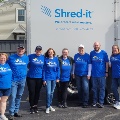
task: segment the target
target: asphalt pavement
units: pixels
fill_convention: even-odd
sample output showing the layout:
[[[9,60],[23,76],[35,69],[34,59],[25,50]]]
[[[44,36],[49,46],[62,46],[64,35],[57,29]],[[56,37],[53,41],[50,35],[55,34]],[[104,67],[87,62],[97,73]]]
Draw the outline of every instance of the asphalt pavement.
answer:
[[[39,105],[39,112],[34,114],[29,114],[29,103],[27,99],[28,94],[27,87],[26,87],[22,98],[21,105],[19,113],[22,114],[23,117],[14,119],[17,120],[120,120],[120,110],[117,110],[112,107],[112,105],[105,105],[104,108],[93,108],[91,107],[87,108],[83,108],[79,106],[78,105],[78,100],[76,97],[74,100],[68,101],[68,108],[58,108],[57,106],[57,102],[56,95],[54,95],[53,106],[56,110],[55,112],[51,112],[48,114],[45,113],[45,88],[42,88],[40,96]],[[8,114],[8,109],[7,107],[7,113],[5,114]]]

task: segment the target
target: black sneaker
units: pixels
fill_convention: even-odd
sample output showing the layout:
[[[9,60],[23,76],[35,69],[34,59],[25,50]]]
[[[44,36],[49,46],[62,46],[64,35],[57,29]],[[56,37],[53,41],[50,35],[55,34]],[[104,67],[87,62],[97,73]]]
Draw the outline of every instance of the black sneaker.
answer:
[[[14,117],[21,117],[23,116],[17,113],[16,114],[15,112]]]
[[[92,107],[97,107],[97,105],[98,104],[94,103],[93,102]]]
[[[14,115],[10,115],[9,118],[9,120],[14,120]]]
[[[37,113],[38,113],[38,108],[36,107],[34,107],[34,112]]]
[[[67,106],[68,108],[67,103],[64,103],[62,106],[62,108],[67,108]]]
[[[34,114],[35,112],[33,107],[31,108],[30,109],[30,114]]]
[[[88,108],[90,106],[87,105],[83,105],[82,108]]]
[[[61,102],[59,102],[58,105],[59,108],[62,108],[63,104],[62,106]]]
[[[97,103],[98,108],[104,108],[104,105],[99,103]]]

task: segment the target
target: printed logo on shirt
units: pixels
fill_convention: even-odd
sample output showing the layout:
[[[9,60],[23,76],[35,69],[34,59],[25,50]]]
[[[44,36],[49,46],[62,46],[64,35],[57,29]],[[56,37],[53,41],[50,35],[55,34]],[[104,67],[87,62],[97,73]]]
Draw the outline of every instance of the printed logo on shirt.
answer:
[[[120,61],[120,59],[119,59],[115,57],[111,57],[111,61]]]
[[[17,59],[14,61],[16,65],[25,65],[26,63],[20,59]]]
[[[0,67],[0,72],[12,71],[10,70],[12,69],[8,68]]]
[[[98,62],[102,62],[103,61],[100,57],[94,56],[92,60]]]
[[[50,62],[50,61],[46,64],[51,67],[57,66],[56,62]]]
[[[76,61],[77,62],[87,62],[85,60],[80,58],[79,56]]]
[[[43,64],[43,62],[42,61],[37,59],[38,58],[34,58],[33,61],[34,62],[38,64]]]
[[[69,63],[65,61],[63,61],[62,64],[64,66],[70,66],[70,63]]]

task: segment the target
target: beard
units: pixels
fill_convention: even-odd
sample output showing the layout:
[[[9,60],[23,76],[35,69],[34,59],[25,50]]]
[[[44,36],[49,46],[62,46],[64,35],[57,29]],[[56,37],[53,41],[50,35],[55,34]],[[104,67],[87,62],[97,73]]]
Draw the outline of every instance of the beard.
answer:
[[[98,52],[100,49],[101,48],[94,48],[94,50]]]

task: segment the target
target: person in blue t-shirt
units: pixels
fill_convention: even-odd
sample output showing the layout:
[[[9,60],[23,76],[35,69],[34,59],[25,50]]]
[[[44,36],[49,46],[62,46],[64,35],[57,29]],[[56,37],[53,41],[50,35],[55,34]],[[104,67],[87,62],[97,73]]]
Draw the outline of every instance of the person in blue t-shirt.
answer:
[[[99,42],[95,42],[93,46],[94,48],[94,50],[90,52],[90,57],[92,66],[92,70],[91,75],[92,79],[91,83],[92,81],[93,100],[92,106],[95,107],[103,108],[104,107],[103,103],[104,104],[105,93],[106,79],[105,77],[109,76],[108,75],[108,62],[109,62],[107,53],[103,50],[100,49],[101,46]]]
[[[120,109],[120,102],[118,88],[120,85],[120,51],[118,45],[113,45],[112,48],[112,54],[110,58],[110,67],[112,67],[112,83],[111,87],[114,95],[115,97],[115,104],[113,106],[114,108],[119,109]]]
[[[64,48],[62,51],[62,56],[59,57],[60,69],[60,80],[58,84],[57,82],[57,89],[58,103],[58,107],[66,108],[68,107],[67,104],[67,90],[71,76],[72,71],[73,59],[72,57],[68,56],[69,52],[67,48]]]
[[[55,57],[56,53],[55,52],[52,48],[49,48],[45,54],[44,70],[43,71],[43,84],[46,85],[46,113],[49,113],[49,111],[55,111],[55,109],[51,106],[52,104],[53,95],[56,84],[56,82],[59,82],[60,74],[60,72],[59,61],[57,57]]]
[[[6,106],[6,102],[10,94],[11,90],[11,84],[12,76],[12,72],[9,65],[7,64],[9,63],[6,63],[7,58],[8,60],[8,55],[5,53],[0,53],[0,114],[1,112],[0,119],[3,120],[8,120],[4,114],[5,114]]]
[[[9,119],[12,120],[15,118],[13,117],[22,117],[22,116],[18,114],[19,109],[20,105],[21,98],[24,90],[26,80],[27,72],[28,56],[24,55],[25,49],[25,47],[24,46],[20,44],[19,46],[18,44],[17,53],[18,54],[14,54],[9,57],[8,62],[11,68],[12,72],[12,82],[11,93],[9,101],[9,115],[10,113]]]
[[[84,49],[84,45],[80,44],[82,45],[79,45],[78,49],[79,53],[75,54],[74,57],[73,72],[73,77],[75,77],[78,91],[79,99],[79,104],[82,104],[83,108],[84,108],[88,107],[89,93],[89,81],[91,74],[91,70],[90,57],[88,53],[85,53]]]
[[[44,59],[44,55],[42,55],[42,48],[41,46],[37,46],[35,49],[35,54],[31,54],[27,57],[29,57],[28,71],[27,78],[27,83],[29,94],[30,111],[30,114],[37,113],[38,113],[38,108],[37,108],[40,92],[41,88],[43,84],[43,79],[42,81],[43,75],[43,71]]]

